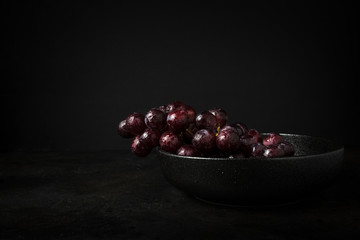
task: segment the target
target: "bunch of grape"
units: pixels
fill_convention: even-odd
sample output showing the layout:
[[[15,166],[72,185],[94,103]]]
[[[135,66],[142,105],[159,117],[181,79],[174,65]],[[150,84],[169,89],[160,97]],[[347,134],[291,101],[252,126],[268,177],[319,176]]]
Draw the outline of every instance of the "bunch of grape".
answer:
[[[150,153],[152,149],[158,146],[164,151],[175,154],[185,156],[219,157],[228,158],[235,158],[244,157],[257,158],[264,157],[269,158],[276,157],[289,156],[294,154],[294,146],[289,142],[285,141],[281,135],[272,133],[263,138],[257,129],[249,129],[245,124],[238,122],[232,124],[228,124],[228,117],[224,109],[218,108],[213,109],[196,114],[194,108],[179,101],[175,102],[155,108],[150,109],[145,115],[136,112],[131,114],[124,120],[119,123],[118,128],[118,134],[125,138],[134,138],[131,144],[131,150],[136,156],[144,157]]]

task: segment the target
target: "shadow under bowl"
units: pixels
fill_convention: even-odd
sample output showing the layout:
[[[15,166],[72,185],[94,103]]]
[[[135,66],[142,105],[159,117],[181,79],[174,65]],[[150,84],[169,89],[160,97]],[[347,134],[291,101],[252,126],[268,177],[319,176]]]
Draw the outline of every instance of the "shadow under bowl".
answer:
[[[172,154],[158,149],[158,155],[163,173],[166,179],[172,184],[187,193],[205,201],[230,205],[263,205],[280,204],[295,201],[302,198],[319,191],[331,182],[341,170],[344,150],[343,146],[327,139],[305,135],[289,134],[281,134],[285,140],[291,142],[295,148],[295,156],[276,158],[234,158],[236,159],[222,158],[190,157]]]

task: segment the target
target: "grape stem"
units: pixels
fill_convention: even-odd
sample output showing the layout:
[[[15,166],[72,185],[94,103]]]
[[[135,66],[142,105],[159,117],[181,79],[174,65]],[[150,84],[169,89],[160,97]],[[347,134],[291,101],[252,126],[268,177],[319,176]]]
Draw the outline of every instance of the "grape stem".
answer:
[[[195,133],[193,133],[188,129],[184,130],[189,133],[189,135],[190,133],[192,137],[194,134]]]
[[[217,128],[216,135],[217,137],[220,132],[220,123]]]

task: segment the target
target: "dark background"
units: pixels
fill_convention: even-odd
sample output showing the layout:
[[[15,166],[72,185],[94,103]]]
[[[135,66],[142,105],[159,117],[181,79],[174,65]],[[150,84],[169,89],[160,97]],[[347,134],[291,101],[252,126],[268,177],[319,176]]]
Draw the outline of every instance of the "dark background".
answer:
[[[290,4],[268,4],[252,5],[241,3],[237,5],[212,3],[198,5],[190,4],[131,4],[127,3],[107,4],[79,4],[60,2],[23,3],[13,1],[2,5],[4,49],[3,80],[1,84],[2,122],[2,151],[41,150],[88,150],[128,148],[130,142],[117,136],[116,129],[118,122],[134,111],[146,113],[149,108],[179,100],[191,105],[199,112],[219,105],[227,111],[230,121],[241,121],[261,131],[290,132],[326,137],[341,141],[347,145],[360,144],[356,134],[357,130],[355,93],[356,85],[352,84],[358,77],[357,10],[352,2],[326,2],[308,5],[300,1]]]

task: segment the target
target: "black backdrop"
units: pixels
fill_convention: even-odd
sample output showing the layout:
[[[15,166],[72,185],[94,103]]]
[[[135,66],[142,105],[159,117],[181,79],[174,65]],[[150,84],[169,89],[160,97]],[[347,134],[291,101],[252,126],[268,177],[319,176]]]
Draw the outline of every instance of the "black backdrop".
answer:
[[[301,2],[289,5],[274,4],[250,5],[210,4],[131,4],[127,3],[107,4],[42,3],[21,3],[14,1],[3,6],[4,60],[4,76],[1,84],[2,120],[2,139],[1,150],[64,150],[119,149],[128,147],[129,141],[119,138],[116,132],[117,123],[133,111],[146,112],[149,108],[180,99],[200,111],[217,106],[223,107],[228,113],[230,121],[241,121],[261,131],[292,132],[334,138],[347,144],[360,143],[356,136],[355,106],[350,107],[350,113],[345,109],[352,101],[350,89],[346,86],[348,80],[355,81],[358,51],[357,42],[357,11],[352,3],[324,3],[307,5]]]

